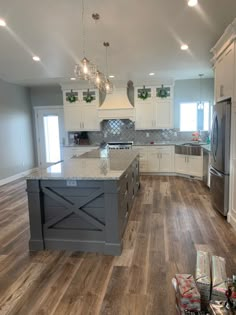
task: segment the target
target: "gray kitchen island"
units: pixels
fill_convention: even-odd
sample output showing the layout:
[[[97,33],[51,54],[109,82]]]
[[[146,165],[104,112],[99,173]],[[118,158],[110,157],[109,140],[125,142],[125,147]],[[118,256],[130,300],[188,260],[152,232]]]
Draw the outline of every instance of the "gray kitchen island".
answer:
[[[54,165],[46,169],[39,169],[37,173],[27,179],[27,186],[30,226],[30,236],[29,246],[30,250],[35,251],[47,249],[96,252],[111,255],[120,255],[122,251],[122,239],[135,196],[139,188],[139,161],[137,153],[131,150],[123,151],[112,151],[108,154],[103,150],[95,150],[80,156]]]

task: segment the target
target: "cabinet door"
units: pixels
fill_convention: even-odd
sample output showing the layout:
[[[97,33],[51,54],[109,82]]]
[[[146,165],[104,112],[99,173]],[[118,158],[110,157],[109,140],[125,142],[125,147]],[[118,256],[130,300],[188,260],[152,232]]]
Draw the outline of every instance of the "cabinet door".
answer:
[[[82,125],[83,123],[83,129],[86,131],[99,131],[100,129],[100,124],[98,120],[98,116],[97,107],[94,105],[88,104],[90,105],[84,105],[83,108],[83,120]]]
[[[188,170],[187,157],[184,155],[175,154],[175,172],[177,173],[184,174],[188,174]]]
[[[135,121],[135,129],[138,130],[142,130],[155,129],[155,125],[154,108],[153,102],[147,100],[140,103],[136,103],[135,108],[135,116],[136,114]]]
[[[172,118],[172,100],[162,100],[164,101],[160,101],[156,102],[155,107],[156,126],[156,128],[160,129],[165,128],[171,128],[173,127]]]
[[[203,160],[202,156],[187,156],[188,168],[188,174],[194,176],[198,177],[202,177],[203,175]]]
[[[160,150],[159,151],[159,160],[160,162],[159,167],[159,171],[162,172],[171,172],[173,171],[172,162],[172,150],[169,148],[164,148]]]
[[[159,162],[160,154],[155,148],[154,150],[150,149],[150,151],[148,153],[148,171],[151,172],[159,172]]]
[[[216,62],[215,67],[215,95],[216,101],[218,101],[224,98],[231,97],[233,96],[234,76],[234,44],[233,42],[219,58]]]
[[[139,154],[139,168],[140,172],[148,172],[148,154],[147,147],[139,147],[135,146],[134,148],[133,146],[133,150],[137,151]]]
[[[78,131],[83,130],[83,127],[81,122],[83,119],[82,114],[83,116],[83,113],[82,106],[78,105],[67,105],[65,106],[64,107],[64,115],[65,129],[68,131]]]

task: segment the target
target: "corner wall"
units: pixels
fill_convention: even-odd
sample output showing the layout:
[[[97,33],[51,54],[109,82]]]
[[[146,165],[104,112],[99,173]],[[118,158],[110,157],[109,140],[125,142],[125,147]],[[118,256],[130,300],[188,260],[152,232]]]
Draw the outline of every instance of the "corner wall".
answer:
[[[8,83],[0,79],[0,157],[0,180],[13,176],[35,167],[32,131],[32,114],[29,93],[29,89],[13,84]]]

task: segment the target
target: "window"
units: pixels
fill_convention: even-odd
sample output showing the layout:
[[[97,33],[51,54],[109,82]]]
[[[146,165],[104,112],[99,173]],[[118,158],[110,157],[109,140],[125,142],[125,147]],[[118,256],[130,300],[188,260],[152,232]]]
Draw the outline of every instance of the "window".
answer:
[[[54,163],[60,161],[61,158],[60,153],[60,146],[59,129],[59,125],[58,116],[50,115],[52,116],[44,116],[44,131],[45,141],[46,161],[48,163]]]
[[[180,131],[194,131],[199,130],[208,131],[210,128],[210,106],[209,102],[204,102],[201,107],[197,102],[193,102],[195,103],[181,103],[180,106]]]

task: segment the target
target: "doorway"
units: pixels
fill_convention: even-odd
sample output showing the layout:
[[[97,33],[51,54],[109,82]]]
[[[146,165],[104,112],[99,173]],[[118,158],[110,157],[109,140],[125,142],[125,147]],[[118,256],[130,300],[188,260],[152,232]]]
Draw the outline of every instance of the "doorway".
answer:
[[[63,160],[63,147],[65,143],[64,116],[63,107],[59,106],[49,107],[40,107],[35,108],[36,133],[37,141],[37,147],[38,163],[40,167],[47,167],[60,161]]]

